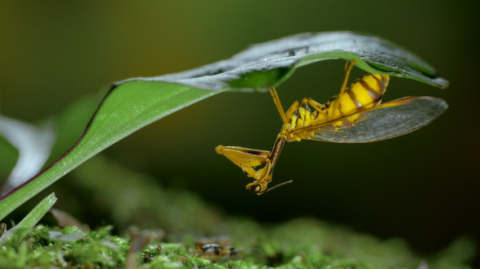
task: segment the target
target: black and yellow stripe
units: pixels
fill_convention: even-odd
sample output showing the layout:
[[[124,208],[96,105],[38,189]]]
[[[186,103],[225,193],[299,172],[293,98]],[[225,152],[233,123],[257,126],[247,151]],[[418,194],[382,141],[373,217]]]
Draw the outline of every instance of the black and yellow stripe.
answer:
[[[344,120],[333,123],[334,129],[347,128],[362,119],[360,113],[353,115],[356,112],[371,108],[379,104],[386,91],[389,81],[389,76],[377,74],[369,74],[362,77],[353,82],[349,87],[342,89],[340,94],[327,102],[324,109],[316,115],[315,123],[328,122],[351,115]]]

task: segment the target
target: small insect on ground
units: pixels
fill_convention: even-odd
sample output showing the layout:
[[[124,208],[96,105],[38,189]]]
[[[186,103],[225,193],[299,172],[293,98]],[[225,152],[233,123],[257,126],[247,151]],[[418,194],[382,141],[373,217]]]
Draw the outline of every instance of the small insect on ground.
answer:
[[[216,262],[222,258],[235,259],[240,259],[239,250],[230,245],[231,244],[230,240],[226,240],[225,238],[216,239],[212,239],[202,238],[197,241],[194,252],[197,256]]]
[[[242,169],[250,177],[255,180],[251,183],[247,184],[246,189],[258,195],[263,194],[275,188],[293,182],[288,181],[268,189],[268,184],[272,179],[274,167],[278,159],[285,142],[291,142],[305,140],[310,140],[339,143],[362,143],[379,141],[396,137],[412,132],[426,125],[441,115],[448,107],[447,103],[439,98],[427,96],[406,97],[381,104],[382,98],[385,93],[390,79],[389,75],[373,74],[368,74],[356,80],[347,88],[347,84],[350,73],[357,61],[347,62],[345,68],[345,75],[339,94],[330,99],[327,103],[321,104],[310,98],[304,98],[301,102],[295,101],[285,113],[276,89],[272,87],[269,90],[282,120],[283,124],[275,142],[272,151],[259,150],[232,146],[216,146],[216,152],[226,157]]]

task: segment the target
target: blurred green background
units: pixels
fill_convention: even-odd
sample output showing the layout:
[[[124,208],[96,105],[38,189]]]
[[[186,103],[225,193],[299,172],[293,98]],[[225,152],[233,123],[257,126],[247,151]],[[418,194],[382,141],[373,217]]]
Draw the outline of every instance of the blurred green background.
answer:
[[[191,190],[230,214],[245,215],[266,222],[278,222],[301,216],[309,216],[345,225],[381,238],[402,237],[418,252],[427,253],[438,251],[459,236],[466,235],[480,238],[480,210],[479,103],[478,69],[479,59],[479,4],[474,1],[155,1],[79,2],[71,1],[1,1],[0,6],[0,109],[4,115],[30,122],[35,122],[63,111],[86,94],[99,95],[100,90],[115,81],[138,76],[153,76],[187,70],[227,58],[253,44],[303,32],[346,30],[369,32],[386,38],[414,52],[437,69],[452,85],[445,91],[411,80],[393,78],[384,101],[411,95],[431,95],[444,98],[450,105],[449,110],[435,122],[419,131],[396,139],[370,144],[346,145],[306,141],[286,144],[272,180],[277,183],[293,179],[294,183],[259,197],[249,194],[244,188],[250,180],[231,162],[215,153],[214,148],[220,144],[270,150],[281,125],[281,121],[269,95],[258,93],[223,93],[184,109],[135,133],[106,150],[104,154],[126,168],[152,175],[164,186]],[[309,96],[322,103],[338,92],[343,75],[344,61],[325,61],[301,68],[278,89],[285,108],[294,101]],[[76,190],[67,186],[70,175],[53,186],[61,201],[66,202]],[[354,70],[353,78],[363,75],[360,70]],[[99,217],[85,221],[96,225]]]

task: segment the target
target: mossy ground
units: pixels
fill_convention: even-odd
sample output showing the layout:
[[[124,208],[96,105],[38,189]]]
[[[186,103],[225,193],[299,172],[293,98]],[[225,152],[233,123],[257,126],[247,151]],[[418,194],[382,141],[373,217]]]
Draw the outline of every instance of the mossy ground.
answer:
[[[382,241],[371,236],[357,233],[345,227],[330,224],[311,218],[294,219],[286,223],[275,225],[260,224],[252,219],[228,216],[193,193],[185,191],[165,190],[152,178],[134,173],[101,157],[97,156],[73,172],[75,189],[89,192],[89,200],[82,200],[83,207],[91,208],[89,203],[100,204],[109,214],[109,219],[115,226],[103,226],[87,233],[75,227],[58,228],[39,225],[17,246],[5,246],[0,248],[0,268],[174,268],[359,268],[426,268],[425,263],[430,268],[465,268],[475,255],[475,247],[469,240],[461,239],[453,242],[450,247],[435,256],[423,257],[414,254],[403,240],[395,238]],[[133,243],[138,249],[130,253],[132,233],[125,232],[130,225],[136,225],[144,229],[163,229],[161,239],[151,241],[147,246],[137,245],[144,237],[136,238]]]
[[[400,264],[412,264],[411,268],[417,268],[422,258],[414,257],[406,257],[405,249],[400,241],[385,243],[378,242],[371,238],[354,238],[351,247],[364,248],[357,253],[360,258],[356,259],[340,253],[329,253],[324,251],[321,245],[308,242],[304,244],[299,244],[290,238],[281,236],[282,230],[293,228],[301,228],[305,225],[300,221],[277,228],[270,240],[253,237],[250,245],[223,246],[220,244],[212,244],[213,247],[199,248],[196,242],[191,238],[186,237],[178,242],[169,242],[172,238],[167,237],[162,240],[154,241],[136,253],[134,263],[137,268],[286,268],[366,268],[370,269],[379,268],[409,268]],[[61,229],[54,227],[37,226],[22,242],[18,247],[4,247],[0,249],[0,268],[136,268],[127,266],[127,254],[130,247],[130,241],[125,237],[111,235],[111,225],[89,232],[83,232],[75,227],[68,227]],[[429,262],[432,268],[466,268],[459,259],[458,253],[451,251],[443,256]],[[468,243],[459,241],[454,248],[463,248],[468,247]],[[229,251],[221,251],[228,246]],[[370,262],[361,261],[363,259],[370,260]]]

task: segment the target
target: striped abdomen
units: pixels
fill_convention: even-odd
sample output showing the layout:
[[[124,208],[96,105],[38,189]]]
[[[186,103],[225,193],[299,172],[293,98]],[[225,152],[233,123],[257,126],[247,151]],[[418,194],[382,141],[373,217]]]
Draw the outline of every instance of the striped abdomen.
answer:
[[[325,109],[317,115],[317,120],[327,122],[344,117],[345,116],[352,115],[341,121],[335,122],[332,126],[336,129],[343,128],[348,128],[353,124],[365,118],[368,115],[361,115],[363,113],[351,114],[379,105],[389,83],[389,75],[369,74],[362,77],[353,82],[349,87],[347,87],[337,96],[328,101],[325,105]]]

